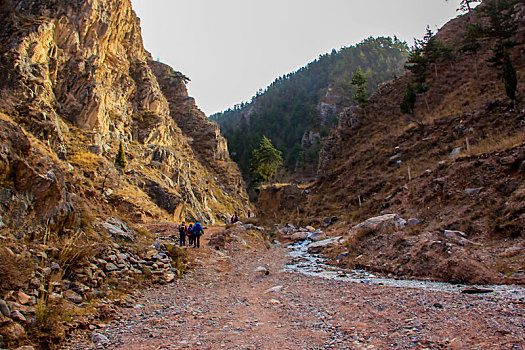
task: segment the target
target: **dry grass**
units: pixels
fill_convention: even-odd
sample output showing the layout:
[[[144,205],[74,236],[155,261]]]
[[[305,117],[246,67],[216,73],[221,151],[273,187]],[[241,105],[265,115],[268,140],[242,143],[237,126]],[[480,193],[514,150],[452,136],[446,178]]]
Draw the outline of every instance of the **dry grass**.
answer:
[[[465,148],[462,154],[463,156],[478,155],[502,151],[518,146],[525,143],[525,133],[520,133],[512,136],[498,135],[493,135],[478,142],[470,145],[470,154]]]
[[[186,271],[188,266],[189,260],[187,250],[180,247],[175,244],[166,244],[167,254],[171,259],[177,271],[177,274],[180,278]]]
[[[85,152],[81,152],[71,155],[69,158],[70,163],[74,165],[78,166],[82,168],[92,169],[94,164],[96,164],[99,160],[99,156],[95,155],[95,154],[88,151],[83,151]]]
[[[50,246],[58,248],[51,256],[51,257],[60,264],[63,272],[66,277],[76,269],[82,266],[86,262],[88,258],[95,256],[98,250],[99,245],[96,241],[92,241],[92,237],[88,240],[86,236],[82,231],[79,231],[69,236],[54,238],[52,242],[50,242]]]
[[[279,189],[288,186],[292,184],[290,183],[275,183],[271,184],[265,184],[260,186],[261,188],[261,190],[271,188]]]

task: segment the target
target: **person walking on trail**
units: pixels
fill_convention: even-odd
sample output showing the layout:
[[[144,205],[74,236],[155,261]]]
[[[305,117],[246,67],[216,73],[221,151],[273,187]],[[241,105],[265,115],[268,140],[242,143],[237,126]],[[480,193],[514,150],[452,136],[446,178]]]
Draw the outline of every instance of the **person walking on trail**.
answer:
[[[247,212],[247,217],[250,218],[251,216],[251,212],[249,209]]]
[[[205,233],[204,232],[202,227],[199,222],[196,222],[193,228],[193,247],[195,248],[199,248],[200,246],[200,236]]]
[[[192,246],[194,242],[194,229],[193,224],[190,224],[187,230],[188,242],[188,246]]]
[[[179,233],[180,245],[181,247],[187,245],[185,244],[186,242],[187,228],[184,221],[179,225]]]

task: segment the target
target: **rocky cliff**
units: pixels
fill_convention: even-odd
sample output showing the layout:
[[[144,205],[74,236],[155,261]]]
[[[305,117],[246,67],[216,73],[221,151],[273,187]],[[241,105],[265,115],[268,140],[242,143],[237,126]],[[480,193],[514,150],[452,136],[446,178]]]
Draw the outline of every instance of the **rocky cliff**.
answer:
[[[183,269],[181,261],[170,263],[166,246],[161,243],[148,247],[156,238],[154,224],[159,221],[200,221],[206,224],[225,221],[235,212],[245,212],[249,204],[238,168],[229,158],[227,146],[215,125],[209,121],[187,94],[184,75],[153,60],[143,46],[139,21],[132,9],[130,1],[70,0],[41,1],[7,0],[0,4],[0,258],[0,299],[6,299],[11,308],[33,318],[40,311],[39,307],[50,308],[61,300],[85,300],[96,295],[107,295],[109,286],[126,290],[147,280],[166,282]],[[0,332],[9,346],[19,343],[23,336],[19,320],[1,319]],[[125,168],[115,165],[116,153],[122,143],[127,163]],[[22,305],[17,292],[30,297]],[[39,328],[50,326],[37,317]],[[62,278],[68,282],[60,287]],[[163,232],[168,238],[172,232]]]
[[[193,99],[187,96],[183,78],[168,67],[151,60],[151,55],[143,49],[139,21],[132,10],[130,2],[74,1],[7,1],[2,7],[1,73],[2,109],[8,120],[23,127],[24,132],[47,146],[47,151],[54,155],[64,163],[73,165],[72,158],[91,158],[99,162],[112,161],[119,141],[124,143],[130,162],[123,180],[150,195],[150,200],[178,219],[185,217],[210,223],[237,210],[242,210],[247,204],[238,170],[229,159],[227,147],[217,128],[198,110]],[[96,167],[92,167],[94,182],[100,179]],[[162,89],[158,81],[164,82]]]

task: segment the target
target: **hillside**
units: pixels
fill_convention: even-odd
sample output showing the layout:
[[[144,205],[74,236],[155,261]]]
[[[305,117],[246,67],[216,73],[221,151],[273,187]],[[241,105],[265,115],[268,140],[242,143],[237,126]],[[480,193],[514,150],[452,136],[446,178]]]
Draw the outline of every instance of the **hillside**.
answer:
[[[480,20],[471,13],[451,21],[438,32],[436,39],[455,48],[450,58],[428,67],[426,84],[429,90],[417,96],[413,114],[402,113],[400,106],[408,83],[413,83],[414,76],[409,72],[383,86],[372,95],[367,109],[349,108],[340,113],[338,129],[330,136],[320,154],[318,176],[314,182],[300,186],[283,186],[270,188],[260,195],[260,209],[270,216],[281,215],[283,221],[332,224],[334,231],[345,236],[346,243],[331,250],[334,261],[344,266],[365,268],[392,274],[474,282],[515,281],[524,281],[525,183],[525,130],[523,102],[525,87],[525,66],[523,58],[525,28],[523,4],[518,3],[515,20],[520,23],[519,30],[512,39],[519,44],[509,51],[512,62],[517,71],[519,95],[516,108],[505,92],[505,87],[496,70],[487,64],[494,41],[482,40],[476,56],[459,50],[465,43],[465,23]],[[352,227],[366,219],[391,213],[406,219],[413,219],[408,229],[381,229],[359,230]]]
[[[160,222],[200,221],[204,224],[226,221],[234,212],[243,212],[250,206],[237,165],[230,160],[226,143],[215,124],[210,122],[187,94],[184,75],[152,59],[143,46],[139,21],[132,9],[130,1],[43,1],[7,0],[0,6],[0,304],[17,315],[5,313],[0,318],[0,347],[13,347],[27,340],[27,334],[43,348],[55,347],[68,327],[78,327],[75,316],[97,310],[99,318],[122,295],[139,286],[170,282],[185,270],[184,253],[173,249],[171,232],[165,232],[156,225]],[[124,167],[115,164],[117,152],[122,145],[126,162]]]
[[[278,78],[264,91],[259,91],[250,103],[238,105],[234,109],[210,116],[220,124],[222,132],[227,139],[234,160],[238,163],[244,175],[248,175],[248,167],[253,149],[257,148],[263,135],[271,139],[274,145],[283,152],[287,169],[297,177],[314,175],[320,147],[320,139],[326,137],[337,124],[337,116],[343,108],[356,104],[351,97],[356,88],[350,84],[353,75],[359,67],[367,74],[368,79],[367,90],[370,95],[379,85],[402,73],[407,54],[407,46],[396,39],[382,38],[368,38],[356,45],[326,54],[297,71]]]

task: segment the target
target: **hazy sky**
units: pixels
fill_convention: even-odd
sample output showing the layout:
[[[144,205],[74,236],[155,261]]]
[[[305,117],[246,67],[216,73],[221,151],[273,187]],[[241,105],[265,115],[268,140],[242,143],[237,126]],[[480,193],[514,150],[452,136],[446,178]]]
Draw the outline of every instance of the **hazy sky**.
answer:
[[[353,45],[370,36],[396,36],[412,45],[414,37],[421,38],[429,24],[434,32],[450,19],[456,17],[459,0],[344,0],[131,0],[136,13],[140,17],[145,47],[154,57],[187,75],[192,80],[188,85],[190,95],[195,96],[198,106],[208,115],[224,110],[238,103],[249,100],[259,88],[264,88],[279,76],[294,71],[333,49]]]

